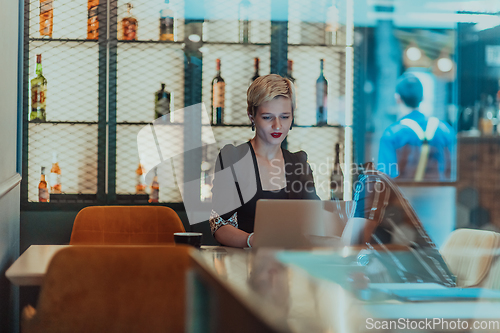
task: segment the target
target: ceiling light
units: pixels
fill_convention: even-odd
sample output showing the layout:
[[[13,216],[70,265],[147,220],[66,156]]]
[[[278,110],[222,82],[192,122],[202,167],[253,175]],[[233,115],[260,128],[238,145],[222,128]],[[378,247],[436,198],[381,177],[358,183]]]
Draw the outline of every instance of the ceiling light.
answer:
[[[417,47],[416,47],[412,46],[414,47],[409,47],[406,52],[406,54],[409,60],[413,61],[417,61],[421,58],[422,54],[421,50]]]
[[[440,58],[437,62],[437,66],[440,71],[445,73],[451,71],[453,67],[453,63],[451,59],[447,58]]]

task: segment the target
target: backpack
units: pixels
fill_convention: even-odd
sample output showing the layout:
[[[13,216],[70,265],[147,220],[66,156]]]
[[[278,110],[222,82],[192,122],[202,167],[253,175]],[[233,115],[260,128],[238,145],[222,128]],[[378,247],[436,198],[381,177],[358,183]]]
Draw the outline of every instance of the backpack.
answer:
[[[430,117],[427,123],[425,132],[416,121],[406,118],[401,120],[400,123],[410,128],[418,137],[422,141],[422,145],[421,150],[419,161],[415,174],[414,181],[422,181],[424,176],[425,171],[427,164],[430,147],[429,146],[429,142],[432,140],[439,125],[439,119],[435,117]]]

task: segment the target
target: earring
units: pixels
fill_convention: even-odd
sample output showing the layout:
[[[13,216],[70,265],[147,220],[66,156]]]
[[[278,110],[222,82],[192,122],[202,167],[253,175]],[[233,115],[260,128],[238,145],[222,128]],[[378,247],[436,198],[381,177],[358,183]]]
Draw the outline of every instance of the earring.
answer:
[[[255,124],[256,123],[252,122],[252,126],[250,127],[252,127],[252,131],[255,131]]]

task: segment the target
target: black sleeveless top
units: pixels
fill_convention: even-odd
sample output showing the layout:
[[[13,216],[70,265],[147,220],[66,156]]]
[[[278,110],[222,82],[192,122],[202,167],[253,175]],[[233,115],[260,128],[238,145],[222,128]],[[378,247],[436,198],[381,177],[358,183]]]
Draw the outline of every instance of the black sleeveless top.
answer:
[[[307,163],[307,155],[302,151],[295,153],[290,153],[287,149],[282,149],[285,165],[286,187],[275,191],[263,191],[256,156],[251,143],[248,142],[237,147],[230,145],[225,146],[221,151],[216,162],[216,171],[212,189],[213,195],[212,201],[214,205],[214,211],[220,215],[226,221],[237,212],[238,228],[249,233],[253,232],[254,228],[255,211],[257,200],[262,199],[319,199],[316,193],[311,169]],[[241,203],[238,208],[232,210],[226,213],[222,207],[224,203],[222,198],[228,194],[220,195],[225,190],[217,180],[217,171],[231,167],[235,187]],[[239,168],[238,163],[244,161],[244,156],[250,152],[253,164],[253,170],[255,174],[256,192],[250,200],[244,200],[246,190],[249,186],[244,183],[251,175],[242,176],[238,171]]]

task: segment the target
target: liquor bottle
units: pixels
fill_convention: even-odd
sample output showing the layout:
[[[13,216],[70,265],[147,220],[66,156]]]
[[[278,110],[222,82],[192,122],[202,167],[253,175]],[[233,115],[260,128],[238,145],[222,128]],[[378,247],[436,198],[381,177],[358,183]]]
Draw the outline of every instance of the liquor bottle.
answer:
[[[320,75],[316,82],[316,96],[317,126],[327,125],[327,105],[328,83],[323,73],[324,65],[324,59],[320,59]]]
[[[39,27],[41,36],[47,36],[52,39],[53,25],[53,0],[40,0],[40,8]]]
[[[344,179],[343,174],[340,163],[340,144],[337,143],[335,147],[335,159],[331,175],[330,184],[330,200],[343,200],[343,183]]]
[[[254,58],[254,75],[251,80],[252,82],[256,80],[260,75],[259,74],[259,58],[255,57],[257,58]]]
[[[146,192],[145,175],[145,169],[144,167],[140,162],[136,171],[136,189],[135,193],[138,194],[147,194]]]
[[[170,7],[170,0],[165,0],[165,3],[160,11],[160,28],[159,39],[162,41],[176,41],[175,30],[175,13]]]
[[[480,128],[483,135],[493,135],[494,125],[496,125],[496,117],[495,119],[496,114],[495,109],[493,103],[493,97],[490,95],[488,95],[485,102],[483,102],[482,112],[482,116],[480,120]]]
[[[52,167],[51,169],[49,178],[50,190],[51,193],[61,193],[61,170],[58,164],[58,159],[57,154],[55,151],[53,154]]]
[[[45,179],[45,167],[41,167],[41,176],[40,181],[38,187],[38,194],[39,202],[48,202],[49,200],[49,193],[46,180]]]
[[[31,100],[32,98],[31,108],[30,121],[39,122],[46,122],[46,104],[47,82],[45,78],[42,74],[41,54],[37,54],[36,59],[36,72],[37,76],[31,80]]]
[[[121,40],[137,40],[137,34],[138,22],[136,18],[132,16],[132,10],[133,6],[131,3],[127,3],[127,16],[122,19],[121,24]]]
[[[239,42],[241,43],[245,43],[245,44],[250,42],[250,22],[249,18],[251,2],[248,0],[241,0],[239,4],[238,12],[239,16],[238,15],[239,21]]]
[[[88,0],[88,11],[87,32],[87,39],[93,40],[97,40],[98,38],[98,31],[99,25],[98,16],[99,0]]]
[[[287,60],[287,73],[286,77],[293,83],[295,83],[295,79],[292,75],[293,69],[293,60]]]
[[[171,93],[165,90],[165,83],[161,83],[161,89],[155,93],[155,119],[162,117],[162,121],[168,123],[170,122],[170,115]]]
[[[337,45],[337,32],[339,25],[339,11],[335,0],[330,0],[329,2],[330,6],[327,8],[326,13],[325,36],[325,45]]]
[[[158,203],[159,201],[159,186],[157,172],[157,168],[155,168],[154,171],[154,177],[151,186],[151,190],[148,202],[151,203]]]
[[[216,67],[217,73],[212,82],[212,124],[224,124],[224,113],[225,91],[225,84],[224,80],[221,76],[221,63],[220,59],[216,59]]]

